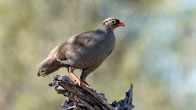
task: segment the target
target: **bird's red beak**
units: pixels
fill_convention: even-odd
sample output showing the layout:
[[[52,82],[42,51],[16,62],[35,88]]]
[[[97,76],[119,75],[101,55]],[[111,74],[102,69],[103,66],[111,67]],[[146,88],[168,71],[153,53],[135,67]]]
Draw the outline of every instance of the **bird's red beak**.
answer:
[[[120,23],[116,25],[121,26],[125,27],[125,24],[121,22]]]

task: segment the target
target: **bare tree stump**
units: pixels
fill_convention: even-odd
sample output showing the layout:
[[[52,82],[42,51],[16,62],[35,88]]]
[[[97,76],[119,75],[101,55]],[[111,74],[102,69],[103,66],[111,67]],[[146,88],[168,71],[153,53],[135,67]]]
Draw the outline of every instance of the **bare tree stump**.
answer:
[[[97,93],[95,90],[87,88],[86,86],[82,85],[75,84],[68,76],[60,76],[58,75],[54,77],[54,79],[50,84],[49,82],[49,86],[55,86],[55,90],[56,90],[58,94],[61,94],[68,98],[68,100],[65,100],[61,107],[65,110],[132,110],[134,106],[132,104],[133,89],[133,85],[131,83],[131,87],[129,91],[125,93],[127,94],[126,95],[125,99],[119,101],[115,101],[111,104],[108,103],[106,98],[105,98],[104,94],[100,93]]]

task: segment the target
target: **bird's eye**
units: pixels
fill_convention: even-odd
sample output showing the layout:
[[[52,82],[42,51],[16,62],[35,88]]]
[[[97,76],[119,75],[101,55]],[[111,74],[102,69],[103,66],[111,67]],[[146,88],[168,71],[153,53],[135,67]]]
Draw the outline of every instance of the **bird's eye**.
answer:
[[[114,24],[116,24],[116,20],[114,20],[110,21]]]

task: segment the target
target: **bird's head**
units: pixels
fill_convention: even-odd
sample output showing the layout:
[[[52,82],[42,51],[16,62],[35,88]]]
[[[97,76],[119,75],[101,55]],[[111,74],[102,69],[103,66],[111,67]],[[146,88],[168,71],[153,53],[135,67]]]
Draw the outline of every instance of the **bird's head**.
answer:
[[[124,23],[122,23],[119,19],[112,17],[110,17],[106,19],[102,22],[102,25],[107,29],[105,30],[109,30],[114,31],[117,27],[121,26],[125,27]]]

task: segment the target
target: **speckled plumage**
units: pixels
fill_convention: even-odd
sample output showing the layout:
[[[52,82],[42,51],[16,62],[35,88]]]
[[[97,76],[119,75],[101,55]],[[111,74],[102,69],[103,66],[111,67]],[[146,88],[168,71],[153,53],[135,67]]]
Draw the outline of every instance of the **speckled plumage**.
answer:
[[[61,44],[56,46],[50,53],[49,55],[40,65],[38,73],[38,76],[44,76],[57,70],[62,67],[67,67],[68,71],[72,71],[75,69],[81,69],[82,73],[80,79],[85,81],[88,74],[95,70],[96,68],[100,66],[105,59],[109,56],[113,49],[115,45],[116,39],[115,41],[115,36],[113,32],[115,28],[116,28],[123,25],[119,25],[117,24],[121,23],[118,19],[111,17],[103,21],[98,29],[94,31],[85,32],[71,37],[66,41]],[[111,20],[115,20],[118,22],[114,25],[114,21]]]

